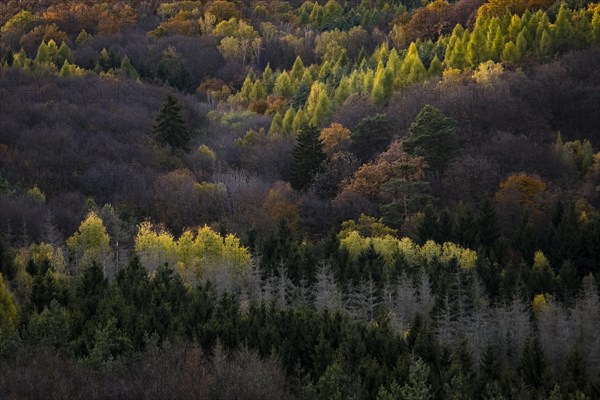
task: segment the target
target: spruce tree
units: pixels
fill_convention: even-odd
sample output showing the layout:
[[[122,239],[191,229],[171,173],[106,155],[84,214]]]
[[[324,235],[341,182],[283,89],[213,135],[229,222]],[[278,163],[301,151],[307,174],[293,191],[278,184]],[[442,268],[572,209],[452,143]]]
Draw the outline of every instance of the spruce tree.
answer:
[[[174,150],[179,149],[187,151],[190,137],[181,114],[182,109],[174,95],[168,94],[164,99],[162,108],[156,118],[153,130],[154,134],[159,142],[169,145]]]
[[[458,147],[456,135],[455,131],[456,127],[456,122],[451,118],[447,117],[439,110],[430,105],[426,105],[417,116],[409,128],[410,134],[404,142],[405,149],[409,154],[417,156],[423,156],[431,168],[437,172],[442,172],[457,153]]]
[[[306,189],[311,183],[315,174],[324,160],[325,156],[322,150],[322,144],[319,138],[320,133],[317,127],[313,125],[304,125],[300,130],[298,134],[297,141],[293,149],[292,154],[293,160],[291,182],[292,187],[296,190],[302,191]]]
[[[48,47],[45,41],[43,41],[39,47],[37,53],[35,60],[36,64],[46,64],[52,61],[50,56]]]
[[[392,136],[391,126],[385,114],[377,114],[373,116],[366,117],[360,121],[356,128],[351,134],[351,150],[361,162],[365,162],[386,149],[390,143]]]
[[[480,208],[479,217],[477,221],[478,225],[478,240],[480,245],[488,249],[493,248],[500,236],[500,231],[494,205],[492,201],[486,198],[482,203]]]

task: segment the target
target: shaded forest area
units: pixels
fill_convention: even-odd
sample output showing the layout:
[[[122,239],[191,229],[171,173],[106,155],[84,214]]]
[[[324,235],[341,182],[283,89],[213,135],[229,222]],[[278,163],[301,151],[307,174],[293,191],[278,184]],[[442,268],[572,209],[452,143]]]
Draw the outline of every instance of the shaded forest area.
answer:
[[[0,6],[0,303],[0,398],[103,398],[514,399],[595,399],[600,395],[600,8],[598,2],[535,0],[472,0],[420,2],[408,0],[316,1],[245,0],[185,1],[47,1],[7,1]]]

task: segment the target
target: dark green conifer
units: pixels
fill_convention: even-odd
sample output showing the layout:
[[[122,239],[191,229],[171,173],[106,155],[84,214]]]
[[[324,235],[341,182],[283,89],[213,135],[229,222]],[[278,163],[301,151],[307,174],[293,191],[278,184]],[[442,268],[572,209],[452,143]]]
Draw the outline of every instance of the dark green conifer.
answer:
[[[187,151],[190,137],[181,114],[181,107],[174,95],[168,94],[164,100],[162,108],[156,118],[153,130],[155,136],[159,142],[169,145],[173,150],[178,149]]]

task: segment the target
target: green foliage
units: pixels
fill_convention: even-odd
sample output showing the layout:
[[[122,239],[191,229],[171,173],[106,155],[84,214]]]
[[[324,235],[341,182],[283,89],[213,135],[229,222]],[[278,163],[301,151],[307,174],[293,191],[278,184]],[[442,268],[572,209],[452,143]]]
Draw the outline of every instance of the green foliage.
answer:
[[[354,131],[352,132],[350,137],[352,141],[350,149],[356,155],[358,159],[364,162],[370,159],[375,155],[385,150],[389,144],[392,136],[391,127],[385,114],[375,114],[377,115],[366,117],[361,120]]]
[[[458,151],[458,145],[455,132],[456,122],[452,119],[445,116],[442,112],[430,105],[426,105],[416,117],[409,129],[410,135],[404,140],[404,147],[409,154],[424,157],[430,167],[434,170],[439,172],[443,172],[450,162],[456,155]]]
[[[312,182],[314,176],[319,169],[321,164],[324,160],[325,156],[322,150],[322,145],[319,138],[320,133],[318,128],[313,125],[304,125],[299,131],[296,139],[296,143],[292,151],[293,164],[292,169],[291,184],[294,189],[302,191],[306,189]]]
[[[173,151],[178,150],[187,151],[190,136],[182,116],[182,109],[174,95],[168,94],[164,99],[162,107],[157,116],[154,123],[153,132],[156,138],[160,143],[168,145]]]
[[[67,246],[73,257],[76,263],[80,268],[95,263],[105,266],[111,254],[110,240],[103,222],[95,212],[90,212],[79,227],[78,231],[71,236],[67,241]]]
[[[0,274],[0,331],[4,331],[15,325],[17,321],[17,310],[12,297],[5,282],[1,273]]]

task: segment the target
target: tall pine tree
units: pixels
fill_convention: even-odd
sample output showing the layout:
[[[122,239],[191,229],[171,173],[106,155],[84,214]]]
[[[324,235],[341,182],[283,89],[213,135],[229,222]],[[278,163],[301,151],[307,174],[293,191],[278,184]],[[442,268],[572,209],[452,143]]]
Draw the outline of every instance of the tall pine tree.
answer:
[[[174,150],[179,149],[187,151],[190,137],[189,133],[186,127],[181,113],[182,109],[174,95],[168,94],[164,99],[162,108],[156,118],[153,130],[154,134],[159,142],[169,145]]]
[[[305,190],[311,183],[315,174],[324,160],[325,156],[322,150],[322,144],[319,138],[320,133],[317,127],[313,125],[305,125],[299,129],[297,140],[292,152],[293,160],[291,183],[292,187],[296,190]]]

